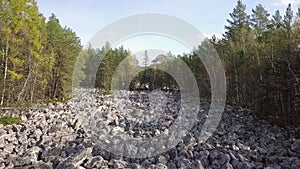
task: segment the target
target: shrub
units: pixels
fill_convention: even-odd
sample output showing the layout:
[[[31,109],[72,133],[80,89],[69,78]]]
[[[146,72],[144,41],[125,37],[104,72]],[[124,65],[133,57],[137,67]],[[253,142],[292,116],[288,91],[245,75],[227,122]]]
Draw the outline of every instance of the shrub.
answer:
[[[1,116],[3,117],[0,117],[0,124],[6,125],[17,124],[21,124],[22,120],[18,117],[5,116]]]

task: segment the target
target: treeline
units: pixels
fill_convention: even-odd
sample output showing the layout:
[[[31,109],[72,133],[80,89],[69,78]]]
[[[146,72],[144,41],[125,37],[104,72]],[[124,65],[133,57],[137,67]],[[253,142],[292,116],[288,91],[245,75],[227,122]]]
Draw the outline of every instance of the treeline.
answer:
[[[228,91],[227,98],[229,103],[255,109],[259,116],[276,121],[283,125],[293,125],[300,126],[300,86],[299,82],[300,74],[300,8],[294,16],[290,3],[282,16],[278,10],[272,16],[261,4],[257,5],[250,15],[246,13],[246,5],[239,1],[231,14],[226,27],[226,32],[222,40],[211,39],[223,61],[226,71],[228,86]]]
[[[222,61],[225,68],[227,80],[227,104],[239,106],[256,110],[258,116],[264,118],[277,122],[282,125],[288,125],[299,126],[300,118],[300,39],[300,10],[294,15],[290,3],[282,16],[278,10],[272,15],[260,4],[253,9],[251,14],[246,14],[246,5],[237,0],[237,4],[230,16],[224,37],[220,39],[213,38],[209,40],[215,47]],[[172,57],[174,61],[179,58],[186,63],[194,74],[199,86],[200,93],[205,97],[210,97],[210,82],[206,71],[200,59],[204,55],[203,50],[208,42],[205,41],[189,54],[174,56],[159,56],[150,65],[160,64],[162,60],[166,60],[165,64],[169,64],[175,70],[180,71],[180,67],[172,66],[172,59],[165,59]],[[154,69],[147,69],[135,76],[131,85],[131,89],[151,89],[160,88],[179,89],[174,79],[164,72]],[[112,72],[126,55],[131,57],[130,53],[122,54],[123,49],[115,49],[115,51],[108,52],[109,58],[115,60],[111,62],[103,62],[104,64],[99,67],[96,86],[110,90],[110,82],[113,75]],[[136,70],[140,67],[136,65]]]
[[[181,82],[186,86],[191,84],[184,84],[190,82],[189,76],[187,76],[182,68],[184,63],[188,65],[187,69],[191,70],[194,75],[195,79],[198,83],[201,96],[208,98],[210,97],[210,85],[208,76],[200,58],[196,51],[191,54],[187,54],[175,56],[170,52],[166,55],[158,55],[151,63],[146,50],[143,58],[141,58],[142,63],[138,63],[136,56],[132,55],[130,51],[126,50],[122,47],[112,49],[108,42],[102,49],[96,49],[89,45],[87,49],[82,50],[78,61],[75,70],[73,82],[74,82],[74,87],[93,88],[99,88],[104,90],[109,93],[115,90],[153,90],[155,89],[179,91],[180,88],[177,82]],[[177,78],[176,80],[173,73],[172,72],[176,74]]]
[[[56,98],[63,99],[67,98],[71,90],[72,81],[71,80],[74,65],[77,57],[81,49],[80,41],[74,31],[66,27],[62,27],[58,20],[54,14],[46,21],[45,17],[39,12],[37,4],[34,0],[1,0],[0,3],[0,90],[0,106],[9,105],[15,103],[31,103],[39,100]]]
[[[75,32],[69,28],[61,26],[58,20],[54,14],[46,21],[45,17],[39,13],[35,0],[0,0],[0,105],[8,105],[14,103],[34,102],[43,99],[66,99],[70,94],[72,85],[91,88],[97,87],[110,91],[113,87],[122,88],[129,84],[130,90],[150,90],[159,88],[165,90],[179,90],[178,85],[171,75],[164,71],[155,69],[155,65],[161,65],[169,71],[182,72],[181,67],[175,65],[179,59],[185,62],[193,73],[198,84],[199,90],[202,97],[210,98],[210,84],[208,75],[200,58],[207,57],[209,52],[205,52],[206,47],[209,43],[213,44],[219,55],[225,68],[227,81],[227,100],[228,104],[254,109],[260,117],[279,122],[284,125],[290,125],[299,126],[300,116],[300,20],[300,9],[294,14],[290,4],[283,15],[278,11],[271,15],[262,5],[257,5],[249,15],[246,11],[246,5],[239,0],[230,16],[224,37],[220,39],[213,38],[205,41],[194,49],[191,53],[175,56],[171,54],[158,56],[150,64],[145,51],[144,63],[138,64],[136,58],[127,50],[120,48],[112,49],[108,43],[101,49],[94,49],[90,46],[81,51],[80,41]],[[80,53],[80,56],[74,71],[73,82],[72,79],[73,71],[77,57]],[[183,81],[187,81],[186,76],[182,75]]]
[[[122,47],[117,48],[113,49],[109,43],[107,42],[105,46],[100,49],[98,48],[93,48],[90,44],[87,48],[82,50],[80,53],[74,69],[73,78],[73,88],[98,88],[103,89],[108,92],[110,92],[112,83],[112,79],[115,75],[116,68],[122,69],[122,74],[119,74],[117,78],[121,78],[118,80],[122,80],[122,78],[126,78],[126,74],[129,74],[129,69],[133,70],[138,68],[137,67],[135,56],[131,55],[130,51],[126,50]],[[123,62],[128,62],[123,66],[118,65]]]

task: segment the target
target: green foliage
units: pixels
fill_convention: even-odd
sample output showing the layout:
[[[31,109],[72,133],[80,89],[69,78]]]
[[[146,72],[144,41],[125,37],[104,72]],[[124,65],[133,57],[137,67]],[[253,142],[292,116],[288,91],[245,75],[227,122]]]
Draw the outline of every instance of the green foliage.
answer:
[[[249,27],[250,21],[250,17],[246,12],[246,5],[241,2],[243,1],[239,0],[237,2],[237,4],[235,8],[234,8],[232,13],[230,13],[231,20],[229,19],[227,19],[227,21],[229,24],[229,26],[225,26],[225,28],[227,31],[225,34],[226,37],[234,38],[235,37],[234,35],[236,32],[237,31],[242,28]]]
[[[229,21],[229,26],[225,27],[228,31],[225,38],[215,43],[215,46],[225,66],[228,83],[228,103],[250,108],[254,108],[259,116],[265,118],[279,122],[283,125],[292,125],[297,126],[300,118],[300,88],[299,84],[300,70],[299,63],[300,49],[296,46],[300,45],[299,36],[300,31],[297,28],[299,21],[292,22],[293,16],[290,3],[287,8],[283,20],[278,9],[270,19],[267,9],[266,11],[262,5],[258,5],[252,12],[251,19],[251,29],[245,24],[239,27],[236,21],[243,21],[246,15],[238,9],[243,9],[240,0],[237,5],[230,16],[234,16],[233,21]],[[241,16],[236,14],[241,12]]]
[[[67,99],[70,95],[72,84],[72,73],[76,59],[81,49],[80,41],[74,31],[66,27],[62,27],[55,15],[52,15],[47,23],[44,16],[40,14],[36,1],[32,0],[3,0],[0,4],[0,55],[0,65],[1,69],[0,74],[0,88],[1,90],[0,105],[10,105],[16,102],[34,102],[41,99],[49,98]]]
[[[109,48],[104,48],[101,50],[96,50],[95,58],[99,60],[99,61],[97,65],[96,66],[94,62],[92,66],[93,70],[87,69],[87,74],[88,76],[92,75],[97,75],[93,77],[86,80],[89,82],[89,85],[95,85],[92,87],[102,88],[106,90],[104,91],[111,91],[111,87],[112,79],[116,70],[121,62],[127,57],[131,57],[129,52],[121,47],[118,49],[113,49]],[[118,75],[121,79],[118,80],[126,80],[121,78],[123,77],[126,78],[126,74],[129,69],[129,67],[128,68],[124,67],[118,67],[122,69],[123,70],[119,72],[123,72],[125,74],[120,74]],[[133,63],[129,64],[124,64],[126,65],[131,67],[132,65],[134,68],[135,64]],[[88,59],[94,60],[93,56]],[[126,61],[130,61],[133,62],[135,61],[130,59]],[[92,61],[88,61],[89,64]],[[96,70],[96,74],[95,73]]]
[[[54,55],[54,65],[52,69],[52,75],[50,79],[48,92],[48,96],[52,98],[63,98],[69,96],[72,90],[72,74],[76,60],[80,53],[81,47],[79,38],[76,35],[71,29],[67,28],[62,28],[58,20],[54,14],[52,14],[46,26],[50,51],[51,55]]]
[[[6,116],[2,116],[1,118],[0,116],[0,124],[7,125],[17,124],[21,124],[22,122],[22,121],[20,118],[16,117]]]
[[[141,73],[136,75],[130,85],[131,90],[142,89],[153,89],[157,88],[168,89],[177,89],[178,85],[170,75],[157,69],[146,69],[150,64],[155,66],[161,64],[166,68],[181,73],[180,66],[176,66],[176,59],[181,59],[189,66],[197,81],[202,97],[210,98],[210,86],[209,77],[201,60],[208,57],[207,44],[212,43],[217,51],[225,67],[228,87],[227,99],[228,103],[249,108],[255,108],[259,116],[273,119],[277,118],[289,125],[297,125],[297,119],[300,119],[300,8],[293,21],[294,15],[290,4],[287,7],[283,17],[278,10],[271,17],[268,11],[260,4],[255,7],[250,15],[246,13],[246,5],[239,0],[233,10],[229,15],[228,23],[225,27],[226,31],[223,39],[219,40],[214,39],[205,41],[188,54],[174,56],[170,53],[166,55],[159,55],[153,62],[149,63],[148,53],[145,52],[144,67],[138,65],[135,56],[121,47],[113,50],[108,42],[102,49],[94,49],[91,45],[82,51],[80,41],[75,32],[69,28],[61,26],[58,18],[52,13],[47,23],[44,16],[39,13],[36,1],[32,0],[2,0],[0,6],[0,105],[17,105],[23,103],[29,104],[38,101],[55,102],[69,99],[72,87],[102,88],[107,92],[111,92],[112,78],[116,75],[116,82],[120,88],[129,81],[131,76],[139,70],[144,69]],[[119,75],[114,74],[118,68]],[[78,61],[75,67],[75,62],[79,55]],[[75,78],[71,80],[73,71]],[[183,75],[181,80],[187,81]]]

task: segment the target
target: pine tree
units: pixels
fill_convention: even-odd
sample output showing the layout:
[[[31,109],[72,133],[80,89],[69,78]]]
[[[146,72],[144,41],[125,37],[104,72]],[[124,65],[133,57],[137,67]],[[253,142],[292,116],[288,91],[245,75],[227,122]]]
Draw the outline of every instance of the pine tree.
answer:
[[[259,5],[257,5],[255,9],[252,9],[251,22],[251,26],[255,29],[257,37],[261,37],[263,33],[267,31],[270,24],[270,22],[268,18],[270,15],[260,3]]]
[[[232,13],[230,13],[231,20],[227,19],[227,21],[229,24],[229,26],[225,26],[226,31],[225,33],[225,37],[228,38],[234,38],[235,36],[235,32],[241,29],[249,26],[250,22],[250,17],[246,12],[246,5],[241,2],[243,1],[239,0],[237,2],[237,4],[235,8],[234,8]]]
[[[54,66],[52,70],[52,75],[49,84],[49,96],[52,98],[64,98],[69,96],[71,91],[72,84],[72,74],[76,59],[79,55],[81,49],[80,40],[76,35],[74,31],[69,28],[62,28],[58,20],[54,14],[52,14],[47,23],[47,34],[49,46],[48,50],[50,51],[51,55],[55,55],[55,62]]]
[[[282,17],[279,10],[276,10],[275,15],[272,16],[272,22],[271,20],[273,27],[273,29],[278,29],[282,27]]]

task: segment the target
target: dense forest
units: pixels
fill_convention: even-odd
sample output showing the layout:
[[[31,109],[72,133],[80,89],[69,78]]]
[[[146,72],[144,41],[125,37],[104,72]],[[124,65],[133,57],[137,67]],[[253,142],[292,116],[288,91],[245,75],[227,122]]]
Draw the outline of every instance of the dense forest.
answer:
[[[37,4],[34,0],[2,0],[0,3],[0,44],[0,84],[1,94],[0,105],[9,105],[15,103],[30,103],[48,98],[67,98],[66,93],[70,92],[72,71],[77,57],[81,49],[80,39],[77,36],[74,31],[66,27],[62,27],[54,14],[50,16],[47,22],[44,16],[39,12]]]
[[[178,86],[173,78],[165,72],[155,69],[147,69],[148,65],[162,64],[171,69],[180,71],[180,67],[172,67],[172,62],[181,59],[187,64],[193,73],[199,85],[199,91],[204,98],[210,98],[210,85],[208,76],[200,58],[206,57],[203,51],[208,44],[214,45],[225,67],[227,82],[227,103],[231,105],[254,109],[259,117],[268,119],[279,124],[299,127],[300,119],[300,8],[295,14],[289,4],[284,14],[277,11],[272,15],[259,3],[250,15],[246,11],[246,5],[238,1],[225,26],[226,32],[221,40],[214,37],[203,42],[190,53],[175,56],[170,53],[166,55],[160,55],[150,63],[145,50],[144,63],[138,65],[134,55],[122,47],[114,49],[108,44],[100,49],[95,49],[90,46],[83,50],[80,41],[75,32],[69,28],[61,26],[59,21],[54,14],[46,21],[45,17],[39,13],[37,3],[33,0],[2,0],[0,4],[0,82],[1,106],[24,103],[32,103],[46,99],[67,99],[70,95],[72,87],[72,77],[74,65],[78,56],[80,55],[80,69],[75,71],[77,79],[73,79],[76,86],[101,88],[110,91],[112,78],[118,65],[125,59],[130,67],[122,67],[124,73],[141,69],[145,69],[135,77],[130,84],[130,90],[159,89],[177,90]],[[127,80],[125,74],[120,76],[119,80]],[[101,61],[96,73],[94,67]]]

